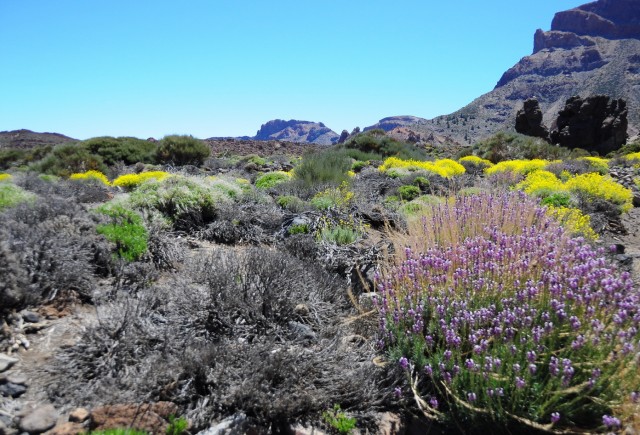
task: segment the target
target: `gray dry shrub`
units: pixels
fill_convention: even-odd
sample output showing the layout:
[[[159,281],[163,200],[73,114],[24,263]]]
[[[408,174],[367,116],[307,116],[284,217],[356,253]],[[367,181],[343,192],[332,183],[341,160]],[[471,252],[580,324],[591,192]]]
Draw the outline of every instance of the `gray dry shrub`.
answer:
[[[12,292],[18,294],[19,301],[16,308],[51,300],[63,295],[67,296],[71,291],[81,298],[87,300],[91,298],[93,285],[94,261],[99,251],[100,240],[95,232],[95,224],[81,207],[64,199],[40,199],[32,204],[23,204],[8,210],[0,215],[0,239],[4,241],[0,262],[13,265],[3,275],[4,281],[17,283],[18,287]]]
[[[288,255],[264,248],[237,249],[217,247],[208,256],[186,261],[184,269],[164,283],[142,290],[136,295],[121,293],[116,300],[98,306],[99,321],[87,330],[75,346],[60,351],[51,367],[50,398],[58,403],[91,404],[171,400],[178,404],[195,429],[205,428],[214,420],[244,412],[255,424],[273,428],[300,418],[317,417],[337,401],[348,409],[376,409],[390,397],[389,387],[381,386],[381,372],[370,362],[376,351],[366,343],[352,348],[344,345],[345,330],[339,317],[348,310],[348,302],[341,288],[344,283],[316,266],[307,264]]]

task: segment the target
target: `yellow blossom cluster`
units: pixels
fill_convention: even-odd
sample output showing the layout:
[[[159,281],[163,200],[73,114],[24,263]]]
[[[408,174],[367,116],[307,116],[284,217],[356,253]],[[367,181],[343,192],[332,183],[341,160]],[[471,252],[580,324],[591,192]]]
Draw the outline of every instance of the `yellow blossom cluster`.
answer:
[[[1,173],[0,176],[0,182],[8,181],[12,178],[11,174],[3,173]]]
[[[609,159],[598,157],[582,157],[577,160],[588,162],[591,167],[597,172],[604,175],[604,174],[608,173],[609,167]]]
[[[106,176],[102,172],[94,170],[90,170],[83,173],[74,173],[68,178],[71,180],[96,180],[100,182],[105,185],[110,186],[111,184]]]
[[[465,173],[466,171],[464,167],[459,163],[450,159],[444,159],[433,161],[405,160],[395,157],[388,157],[379,168],[380,172],[385,172],[390,169],[406,169],[410,171],[424,170],[441,176],[447,178]]]
[[[527,194],[539,197],[546,197],[554,193],[567,192],[578,195],[582,195],[589,199],[603,199],[619,206],[622,212],[626,212],[632,208],[632,203],[633,195],[631,191],[614,181],[611,177],[593,173],[582,174],[570,177],[564,182],[556,177],[553,173],[543,170],[539,170],[531,173],[521,182],[514,186],[518,189],[523,190]]]
[[[586,239],[593,241],[597,240],[598,236],[591,226],[590,216],[583,214],[580,209],[567,207],[549,207],[546,212],[560,223],[567,231],[573,235],[577,235],[582,236]]]
[[[136,187],[146,181],[152,179],[160,181],[170,176],[169,172],[159,171],[151,171],[147,172],[143,172],[138,174],[128,174],[122,175],[117,178],[112,182],[114,186],[122,187],[126,189],[132,189]]]
[[[544,169],[549,163],[554,163],[547,160],[537,159],[530,160],[508,160],[500,162],[486,169],[485,172],[487,175],[491,175],[504,172],[513,172],[525,175],[538,170]]]
[[[486,159],[480,158],[481,157],[470,155],[472,156],[468,156],[462,157],[457,161],[461,163],[466,162],[481,166],[485,166],[490,167],[494,165],[492,162]]]

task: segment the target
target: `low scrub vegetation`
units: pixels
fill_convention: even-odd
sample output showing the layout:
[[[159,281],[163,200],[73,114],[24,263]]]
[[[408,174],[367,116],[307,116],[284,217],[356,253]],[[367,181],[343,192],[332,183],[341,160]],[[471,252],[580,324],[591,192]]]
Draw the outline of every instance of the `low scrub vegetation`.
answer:
[[[182,416],[172,433],[205,431],[214,422],[232,422],[237,433],[289,433],[294,423],[303,421],[334,433],[377,432],[382,412],[399,413],[404,420],[437,425],[444,433],[474,426],[478,432],[597,432],[632,428],[639,409],[640,294],[632,281],[630,256],[610,251],[606,244],[622,239],[640,178],[635,147],[610,159],[573,152],[517,135],[499,134],[455,156],[402,143],[375,129],[349,138],[346,143],[302,156],[223,153],[209,158],[209,145],[190,136],[167,136],[159,142],[104,137],[55,147],[36,157],[6,152],[8,167],[0,176],[0,324],[0,351],[22,346],[9,334],[20,329],[20,310],[63,310],[83,304],[93,305],[76,332],[80,339],[58,350],[39,369],[48,387],[41,393],[60,408],[115,403],[173,402]]]

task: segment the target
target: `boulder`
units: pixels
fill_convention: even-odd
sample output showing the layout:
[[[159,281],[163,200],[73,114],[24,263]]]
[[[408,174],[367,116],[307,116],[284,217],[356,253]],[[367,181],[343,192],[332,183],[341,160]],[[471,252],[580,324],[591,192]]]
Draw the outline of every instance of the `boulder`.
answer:
[[[620,148],[627,140],[627,127],[628,127],[626,102],[621,99],[612,99],[604,95],[596,95],[585,98],[575,96],[568,99],[564,108],[560,111],[552,129],[550,136],[552,143],[571,148],[581,148],[590,151],[595,151],[603,155]]]
[[[542,124],[543,114],[541,110],[537,99],[531,98],[525,101],[522,108],[517,112],[516,119],[515,128],[517,132],[529,136],[538,137],[548,141],[549,139],[549,130]]]
[[[44,405],[37,408],[22,418],[19,424],[19,428],[24,432],[31,434],[40,434],[54,427],[58,418],[58,414],[55,408],[51,405]]]
[[[9,356],[5,354],[0,353],[0,373],[7,370],[13,366],[14,364],[18,362],[18,359]]]

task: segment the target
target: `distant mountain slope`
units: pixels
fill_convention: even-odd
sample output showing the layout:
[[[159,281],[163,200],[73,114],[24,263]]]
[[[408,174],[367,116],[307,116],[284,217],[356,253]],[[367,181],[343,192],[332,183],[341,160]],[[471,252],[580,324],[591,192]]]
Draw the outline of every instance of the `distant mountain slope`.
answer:
[[[317,144],[322,145],[330,145],[335,143],[339,140],[339,135],[321,123],[307,121],[293,120],[288,121],[277,119],[263,124],[253,139],[258,140],[276,140]]]
[[[50,145],[55,145],[77,140],[61,134],[55,133],[39,133],[24,129],[20,130],[8,131],[0,131],[0,148],[32,148],[37,146]]]
[[[429,120],[419,121],[407,127],[423,134],[447,135],[464,143],[472,143],[501,130],[513,130],[516,113],[526,98],[537,97],[543,112],[543,122],[550,125],[569,97],[576,95],[584,97],[596,94],[605,94],[614,98],[626,99],[629,112],[629,136],[637,136],[640,129],[640,0],[600,0],[554,15],[551,31],[536,30],[534,38],[534,53],[525,57],[504,73],[493,90],[481,96],[457,112]]]

